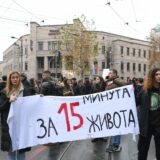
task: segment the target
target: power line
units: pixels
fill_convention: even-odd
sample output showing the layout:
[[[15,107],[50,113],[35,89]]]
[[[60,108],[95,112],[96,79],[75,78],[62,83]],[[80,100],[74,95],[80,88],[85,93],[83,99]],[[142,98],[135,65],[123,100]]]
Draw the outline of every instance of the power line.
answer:
[[[112,10],[121,20],[121,21],[131,29],[140,34],[144,36],[147,36],[145,35],[141,32],[134,28],[128,23],[130,22],[126,22],[115,9],[114,10],[112,6],[111,8],[111,3],[107,0],[107,3],[104,5],[108,5]]]
[[[105,4],[108,5],[112,10],[121,20],[121,22],[122,20],[124,24],[128,25],[128,21],[127,23],[114,8],[113,10],[113,7],[111,7],[111,3],[109,1]]]
[[[0,17],[6,13],[10,8],[10,6],[14,3],[12,3],[7,7],[6,7],[4,11]]]
[[[20,20],[8,18],[6,17],[0,17],[0,19],[9,20],[9,21],[13,21],[21,23],[26,23],[24,24],[28,23],[28,22]]]
[[[66,21],[66,20],[61,18],[55,17],[44,15],[37,13],[32,13],[35,15],[40,16],[44,18],[49,20],[50,19],[54,19]],[[10,8],[8,9],[15,11],[23,13],[27,13],[24,11],[12,8]],[[9,7],[4,6],[0,5],[0,8],[7,8]]]
[[[141,22],[139,21],[138,21],[136,12],[135,7],[133,0],[131,0],[131,4],[133,11],[136,23],[137,22]]]
[[[36,16],[31,12],[27,9],[25,8],[14,0],[12,0],[13,2],[24,10],[31,15],[41,21],[41,19],[40,18]]]

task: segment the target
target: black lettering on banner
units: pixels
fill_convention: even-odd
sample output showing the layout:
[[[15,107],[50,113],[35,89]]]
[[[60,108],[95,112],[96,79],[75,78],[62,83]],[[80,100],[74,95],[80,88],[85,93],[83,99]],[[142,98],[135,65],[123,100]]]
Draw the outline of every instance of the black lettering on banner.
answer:
[[[109,93],[111,97],[108,99],[112,100],[114,92],[115,91],[109,91]]]
[[[127,127],[126,118],[124,111],[125,112],[128,110],[120,110],[121,113],[122,111],[124,120],[125,126],[126,127]]]
[[[117,93],[118,100],[120,98],[119,93],[120,89],[118,89],[114,91]]]
[[[92,100],[90,95],[83,96],[83,103],[86,104],[86,100],[92,103]],[[85,99],[87,99],[85,100]]]
[[[113,117],[113,122],[115,127],[118,128],[120,127],[121,123],[121,117],[118,112],[114,112]],[[116,116],[118,119],[116,121]],[[117,123],[117,122],[119,122],[118,126]]]
[[[103,126],[105,123],[106,128],[108,128],[107,124],[106,115],[106,113],[102,119],[100,115],[98,115],[99,119],[100,126],[100,130],[103,130]]]
[[[107,113],[103,115],[98,114],[94,116],[91,115],[91,117],[86,117],[89,122],[91,123],[89,129],[89,133],[94,132],[101,131],[105,129],[120,128],[122,125],[123,124],[125,128],[130,127],[131,123],[134,123],[134,128],[136,125],[135,118],[132,110],[131,109],[129,110],[121,110],[117,112],[112,113],[114,114],[108,113]],[[124,121],[124,123],[121,122]]]
[[[101,101],[105,101],[104,100],[105,97],[108,101],[108,93],[106,92],[104,93],[100,93]]]
[[[37,138],[44,138],[45,137],[47,133],[47,129],[44,124],[44,120],[42,119],[38,119],[37,122],[40,121],[41,122],[40,127],[43,128],[44,132],[45,133],[41,136],[37,136]]]
[[[96,131],[96,127],[100,132],[100,129],[98,125],[97,123],[96,125],[97,119],[98,121],[98,117],[97,115],[95,120],[94,121],[93,116],[91,116],[91,120],[92,119],[91,121],[87,116],[88,121],[92,122],[91,123],[90,127],[89,128],[89,133],[91,133],[91,131],[92,127],[94,132]]]
[[[122,98],[124,98],[125,94],[127,94],[129,98],[130,96],[131,98],[131,96],[127,88],[125,88],[124,87],[123,92]]]
[[[53,128],[56,135],[58,135],[58,133],[53,122],[51,118],[49,118],[48,129],[48,137],[50,137],[50,129]]]
[[[112,129],[113,127],[113,122],[111,120],[112,116],[111,118],[111,114],[107,113],[106,114],[106,115],[108,123],[108,129]]]
[[[131,109],[130,108],[129,115],[128,126],[128,128],[131,122],[134,123],[134,128],[136,124],[135,121],[134,115]]]
[[[37,120],[37,122],[41,122],[40,125],[40,127],[42,131],[40,132],[45,133],[39,136],[36,137],[41,139],[44,138],[47,134],[48,131],[48,137],[50,137],[50,132],[51,128],[53,128],[55,132],[56,135],[58,135],[58,133],[54,124],[51,118],[48,119],[47,125],[45,125],[44,120],[40,118],[40,119]],[[46,127],[48,124],[48,128]]]
[[[100,103],[100,99],[99,94],[95,94],[95,96],[93,93],[92,98],[92,102],[94,103],[98,96],[98,100]]]

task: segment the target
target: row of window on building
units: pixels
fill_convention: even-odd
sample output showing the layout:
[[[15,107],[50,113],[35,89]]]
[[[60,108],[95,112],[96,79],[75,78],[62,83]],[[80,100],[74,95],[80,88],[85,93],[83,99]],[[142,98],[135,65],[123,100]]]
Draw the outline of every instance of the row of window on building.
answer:
[[[128,57],[129,55],[130,57],[131,53],[134,58],[136,56],[136,52],[138,57],[148,58],[147,57],[147,51],[146,50],[131,48],[127,47],[125,48],[124,46],[120,46],[120,52],[121,56],[124,56],[125,52]],[[149,59],[151,54],[149,50],[148,55],[148,57]],[[136,51],[137,49],[137,52]]]
[[[146,71],[147,67],[146,69],[147,65],[145,64],[137,64],[137,70],[136,67],[136,63],[132,63],[128,62],[126,64],[126,71],[131,71],[131,67],[132,67],[132,71],[135,72],[136,71],[141,72],[143,70],[145,73]],[[123,73],[124,69],[124,64],[125,63],[121,62],[121,70]]]

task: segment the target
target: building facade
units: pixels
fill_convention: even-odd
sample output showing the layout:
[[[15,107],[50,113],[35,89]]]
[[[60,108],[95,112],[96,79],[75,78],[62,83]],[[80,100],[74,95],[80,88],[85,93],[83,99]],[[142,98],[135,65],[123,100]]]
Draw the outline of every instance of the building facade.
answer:
[[[0,79],[2,76],[2,66],[3,62],[1,60],[0,62]]]
[[[30,27],[30,34],[21,37],[3,53],[3,74],[7,74],[10,70],[17,70],[23,72],[27,74],[29,78],[33,77],[40,80],[43,70],[50,70],[53,76],[59,76],[61,73],[66,76],[68,74],[75,77],[74,72],[67,71],[64,65],[57,64],[57,57],[60,52],[63,52],[62,56],[65,56],[65,51],[61,49],[61,40],[62,38],[61,31],[65,25],[49,25],[41,26],[35,22],[31,22]],[[96,39],[98,42],[98,54],[90,60],[91,68],[90,75],[96,75],[94,74],[102,75],[103,69],[108,68],[112,68],[117,69],[120,77],[124,79],[135,77],[139,78],[145,76],[148,70],[149,59],[150,55],[150,49],[149,42],[141,40],[110,33],[99,31],[90,31],[96,33]],[[79,20],[75,19],[71,25],[76,25],[81,23]]]

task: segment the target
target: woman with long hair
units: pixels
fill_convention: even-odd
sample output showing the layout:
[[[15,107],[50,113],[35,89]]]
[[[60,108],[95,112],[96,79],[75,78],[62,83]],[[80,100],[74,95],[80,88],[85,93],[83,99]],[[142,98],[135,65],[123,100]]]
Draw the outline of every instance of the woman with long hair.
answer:
[[[140,94],[137,100],[138,105],[140,106],[139,109],[139,118],[140,132],[138,144],[138,160],[147,160],[147,157],[150,144],[152,136],[154,136],[156,152],[156,159],[159,160],[160,160],[160,68],[155,68],[150,70],[147,77],[145,78],[144,85]]]
[[[102,77],[97,75],[94,79],[94,83],[93,81],[92,86],[91,93],[96,93],[101,92],[105,90],[105,85],[106,85],[103,78]],[[102,141],[105,139],[103,138],[94,138],[90,141],[93,142]]]
[[[92,85],[91,93],[96,93],[100,92],[105,91],[105,87],[106,85],[103,78],[100,76],[96,76],[95,79],[95,81]]]
[[[3,151],[7,151],[8,153],[8,160],[25,160],[25,152],[30,150],[30,148],[27,148],[12,152],[12,144],[11,139],[9,133],[9,128],[7,123],[8,113],[9,115],[10,106],[12,102],[16,101],[17,98],[20,97],[26,96],[33,95],[32,90],[31,92],[30,88],[24,88],[22,82],[21,84],[20,74],[16,71],[12,71],[8,76],[6,87],[3,91],[0,92],[0,105],[1,123],[1,150]]]
[[[73,96],[74,94],[72,86],[71,79],[66,79],[68,78],[64,79],[64,83],[63,92],[63,96]]]

